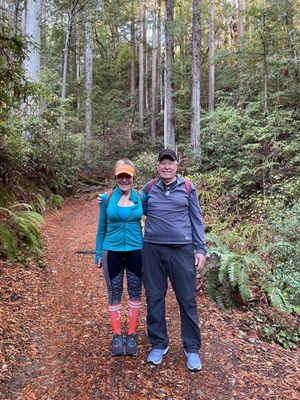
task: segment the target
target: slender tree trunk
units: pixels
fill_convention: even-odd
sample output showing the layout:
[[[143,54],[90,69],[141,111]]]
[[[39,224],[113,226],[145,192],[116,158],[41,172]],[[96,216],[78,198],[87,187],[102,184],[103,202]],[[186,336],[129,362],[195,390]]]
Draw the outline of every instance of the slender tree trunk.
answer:
[[[63,65],[62,78],[61,101],[61,108],[60,129],[63,133],[65,129],[65,104],[67,89],[67,81],[69,61],[70,43],[72,26],[73,18],[73,9],[74,5],[72,3],[71,5],[68,12],[67,32],[66,30],[66,33],[64,51]]]
[[[165,128],[164,135],[164,143],[165,147],[175,147],[175,129],[174,106],[174,25],[174,0],[165,0],[166,23],[165,32],[165,96],[164,119],[164,124]]]
[[[41,0],[41,25],[40,23],[41,31],[41,48],[40,52],[41,56],[41,69],[43,69],[47,68],[47,40],[46,42],[47,34],[47,7],[46,0]]]
[[[192,104],[191,127],[191,141],[195,154],[196,159],[200,160],[200,0],[193,0],[193,15],[192,38]]]
[[[159,97],[159,104],[158,108],[160,112],[163,108],[163,79],[162,56],[161,35],[161,0],[158,0],[158,12],[157,21],[158,25],[157,30],[157,50],[158,48],[157,54],[158,52],[157,61],[158,77]]]
[[[144,131],[144,97],[145,99],[144,90],[144,18],[145,20],[144,13],[144,0],[139,0],[139,56],[139,127],[141,131]]]
[[[85,92],[86,96],[85,101],[85,114],[86,118],[85,139],[85,145],[84,160],[86,169],[89,170],[91,162],[91,152],[92,130],[92,104],[93,74],[93,60],[92,39],[91,34],[92,30],[91,11],[87,15],[85,23],[85,37],[86,41],[85,56]]]
[[[76,27],[75,32],[75,46],[76,62],[75,60],[76,66],[76,102],[77,116],[79,119],[80,115],[81,102],[80,95],[80,91],[81,71],[81,59],[80,38],[80,25],[77,23]],[[77,22],[79,21],[78,20],[77,18]]]
[[[154,142],[156,135],[156,128],[157,106],[157,1],[153,0],[153,16],[152,39],[152,77],[151,100],[151,138]]]
[[[237,0],[236,6],[237,4],[238,18],[237,28],[238,42],[238,72],[239,98],[239,102],[240,106],[242,106],[242,102],[243,82],[242,74],[243,68],[243,61],[242,52],[243,48],[244,26],[244,1],[242,0]]]
[[[36,82],[38,78],[40,70],[40,52],[39,48],[40,44],[40,29],[39,25],[40,13],[40,0],[27,0],[23,12],[23,34],[26,35],[30,38],[32,43],[29,46],[29,51],[28,56],[24,62],[24,66],[28,77],[31,81]]]
[[[209,40],[209,88],[208,105],[208,109],[209,111],[213,111],[215,107],[215,32],[214,23],[215,19],[214,2],[216,0],[210,0],[210,17]]]
[[[135,100],[136,80],[135,66],[136,62],[136,45],[135,34],[136,36],[135,29],[135,15],[134,4],[134,0],[131,0],[131,30],[130,28],[131,34],[131,106],[132,112],[134,112],[135,106]]]

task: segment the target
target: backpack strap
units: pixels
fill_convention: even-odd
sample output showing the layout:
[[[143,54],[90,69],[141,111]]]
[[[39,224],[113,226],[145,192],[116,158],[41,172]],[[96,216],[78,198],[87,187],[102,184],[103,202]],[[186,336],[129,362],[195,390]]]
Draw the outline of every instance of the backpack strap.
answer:
[[[157,177],[153,179],[152,179],[149,184],[147,188],[147,193],[146,191],[147,195],[151,189],[156,182],[157,182],[158,178]]]
[[[106,208],[107,209],[110,199],[112,195],[113,190],[111,187],[107,192]]]
[[[188,180],[184,179],[184,185],[187,193],[190,198],[191,190],[191,182]]]
[[[189,197],[190,197],[191,191],[191,182],[188,180],[184,179],[184,183],[185,189]],[[157,182],[158,178],[155,178],[151,180],[147,188],[147,195],[151,189],[156,182]]]

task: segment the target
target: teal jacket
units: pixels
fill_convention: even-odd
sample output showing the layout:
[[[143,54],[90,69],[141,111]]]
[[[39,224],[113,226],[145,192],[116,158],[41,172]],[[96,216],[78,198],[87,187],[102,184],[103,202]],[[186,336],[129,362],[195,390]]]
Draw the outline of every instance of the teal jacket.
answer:
[[[125,220],[120,219],[117,209],[117,205],[122,195],[121,191],[117,186],[113,191],[107,207],[107,193],[103,193],[100,209],[100,213],[98,225],[98,229],[96,239],[96,252],[95,263],[97,264],[102,255],[103,250],[122,251],[129,251],[142,249],[143,245],[143,241],[141,223],[141,219],[143,212],[143,205],[140,197],[135,190],[131,189],[131,193],[129,198],[134,204],[128,216]]]

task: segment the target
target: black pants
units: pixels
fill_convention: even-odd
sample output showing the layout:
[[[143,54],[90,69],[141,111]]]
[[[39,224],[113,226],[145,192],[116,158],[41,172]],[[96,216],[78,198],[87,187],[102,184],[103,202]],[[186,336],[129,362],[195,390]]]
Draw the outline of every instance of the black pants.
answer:
[[[108,294],[108,301],[110,305],[120,304],[123,292],[123,283],[124,271],[126,271],[127,287],[129,299],[135,301],[141,299],[141,277],[142,261],[141,250],[135,250],[122,252],[112,251],[103,251],[102,257],[104,278],[106,282]]]
[[[194,262],[194,257],[193,244],[173,247],[148,243],[144,243],[143,254],[142,278],[146,293],[147,305],[147,323],[148,335],[153,348],[164,348],[168,346],[169,340],[167,330],[165,310],[165,298],[168,286],[168,278],[169,278],[178,302],[180,310],[181,324],[181,334],[184,348],[188,352],[196,352],[200,349],[201,343],[200,329],[199,324],[196,300],[196,272]]]

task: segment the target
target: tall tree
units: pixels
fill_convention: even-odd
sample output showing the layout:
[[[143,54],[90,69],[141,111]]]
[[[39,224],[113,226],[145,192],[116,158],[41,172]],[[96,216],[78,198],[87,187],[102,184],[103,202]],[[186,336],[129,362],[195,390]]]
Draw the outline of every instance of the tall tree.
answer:
[[[165,95],[164,118],[164,147],[175,147],[175,128],[174,105],[174,0],[165,0],[165,11],[166,15],[165,32]]]
[[[91,11],[88,11],[86,16],[85,27],[85,118],[86,122],[85,131],[85,148],[84,157],[85,167],[88,171],[91,163],[91,152],[92,130],[92,100],[93,78],[93,60],[92,37],[92,28]]]
[[[157,1],[153,0],[153,13],[152,36],[152,73],[151,108],[151,139],[154,140],[156,136],[156,128],[157,106]]]
[[[78,8],[79,0],[73,0],[70,4],[68,11],[67,21],[67,25],[63,55],[62,83],[61,96],[61,109],[60,128],[63,132],[65,128],[65,103],[67,91],[67,81],[69,66],[69,60],[70,46],[71,34],[75,15],[81,10],[81,7]]]
[[[22,22],[23,34],[28,36],[30,38],[30,42],[28,56],[25,61],[24,65],[27,75],[29,79],[35,82],[38,78],[40,70],[40,52],[39,48],[40,44],[40,29],[39,24],[41,1],[39,0],[26,0],[23,11]]]
[[[131,53],[131,108],[134,114],[135,104],[135,100],[136,80],[135,66],[136,64],[136,45],[135,18],[135,1],[131,0],[131,22],[130,31]]]
[[[210,16],[209,39],[209,74],[208,105],[208,109],[209,111],[213,111],[215,106],[215,26],[215,8],[214,1],[216,0],[210,0],[209,12]]]
[[[144,0],[139,0],[139,127],[141,131],[144,131],[144,104],[145,100],[144,79],[144,33],[145,17]]]
[[[200,159],[200,35],[200,0],[193,0],[193,12],[192,35],[192,98],[191,107],[192,111],[191,120],[191,141],[195,154],[196,159]]]

